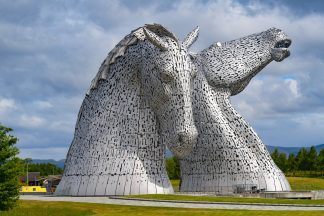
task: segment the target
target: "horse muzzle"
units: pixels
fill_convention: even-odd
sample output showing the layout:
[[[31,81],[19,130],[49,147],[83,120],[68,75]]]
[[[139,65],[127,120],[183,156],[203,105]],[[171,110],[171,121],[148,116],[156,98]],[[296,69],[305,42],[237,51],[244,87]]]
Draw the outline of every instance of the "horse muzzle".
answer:
[[[197,130],[195,128],[190,131],[184,132],[177,132],[170,146],[169,147],[170,149],[177,157],[182,158],[188,155],[192,150],[195,145],[196,145],[198,134]]]
[[[290,50],[289,52],[288,48],[291,44],[291,40],[287,38],[282,40],[281,40],[277,42],[276,43],[274,47],[274,48],[271,49],[271,56],[275,61],[280,62],[286,58],[290,56]]]

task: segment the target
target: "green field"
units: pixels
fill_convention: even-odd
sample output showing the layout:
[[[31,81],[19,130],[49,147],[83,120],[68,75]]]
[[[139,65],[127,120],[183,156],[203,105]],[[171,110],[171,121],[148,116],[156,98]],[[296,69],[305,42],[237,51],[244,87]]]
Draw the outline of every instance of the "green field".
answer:
[[[324,200],[319,200],[297,199],[282,199],[260,198],[251,198],[231,197],[201,196],[179,195],[167,195],[154,194],[150,195],[137,195],[127,196],[130,198],[150,199],[159,200],[173,200],[190,201],[211,202],[222,202],[249,203],[256,203],[277,204],[291,204],[312,205],[324,205]]]
[[[288,180],[291,186],[292,190],[298,190],[296,191],[307,190],[324,190],[324,179],[322,178],[315,178],[297,177],[287,177]]]
[[[222,216],[240,216],[244,215],[255,216],[278,216],[276,215],[285,216],[323,216],[323,211],[261,211],[239,210],[224,210],[202,209],[171,208],[159,207],[149,207],[127,206],[115,205],[99,204],[83,203],[61,202],[24,201],[20,201],[19,206],[8,212],[0,212],[0,216],[85,216],[89,215],[112,216],[123,216],[127,215],[136,216],[149,216],[153,215],[164,216],[205,216],[213,215]]]
[[[173,200],[192,201],[215,202],[228,202],[251,203],[261,203],[282,204],[294,204],[317,205],[324,205],[324,200],[306,200],[284,199],[277,199],[255,198],[251,198],[229,197],[202,196],[175,195],[160,195],[140,195],[128,196],[131,198],[153,199],[166,200]],[[313,178],[295,177],[288,177],[288,181],[289,181],[293,190],[305,191],[306,190],[324,190],[324,179]],[[171,184],[176,192],[179,191],[179,180],[171,180]]]

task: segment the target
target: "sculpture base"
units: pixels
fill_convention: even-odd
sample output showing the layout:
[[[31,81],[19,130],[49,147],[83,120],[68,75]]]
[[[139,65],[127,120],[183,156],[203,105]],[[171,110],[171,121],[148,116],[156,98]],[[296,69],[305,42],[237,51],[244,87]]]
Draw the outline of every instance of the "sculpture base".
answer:
[[[162,177],[159,175],[153,176],[143,175],[120,175],[80,176],[63,176],[62,180],[59,185],[55,193],[56,196],[99,196],[122,195],[129,195],[152,194],[173,194],[174,192],[169,180],[166,176]]]
[[[285,177],[283,173],[278,172],[276,173],[264,173],[258,174],[254,173],[222,174],[199,175],[183,176],[180,188],[180,192],[209,192],[219,194],[248,193],[257,193],[269,191],[289,191],[291,190],[290,186]]]

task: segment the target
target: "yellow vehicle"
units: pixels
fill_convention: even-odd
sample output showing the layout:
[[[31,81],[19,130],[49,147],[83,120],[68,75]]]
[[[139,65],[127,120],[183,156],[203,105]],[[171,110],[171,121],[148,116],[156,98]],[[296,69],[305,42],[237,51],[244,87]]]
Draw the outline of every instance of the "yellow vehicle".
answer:
[[[20,190],[20,193],[23,194],[46,194],[46,192],[47,192],[45,187],[37,186],[22,186]]]

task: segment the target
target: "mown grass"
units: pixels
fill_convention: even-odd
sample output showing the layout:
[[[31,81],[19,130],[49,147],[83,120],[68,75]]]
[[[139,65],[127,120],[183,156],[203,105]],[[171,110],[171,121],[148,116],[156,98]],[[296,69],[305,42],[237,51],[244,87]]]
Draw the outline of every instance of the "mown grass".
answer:
[[[303,200],[281,199],[277,199],[255,198],[251,198],[229,197],[201,196],[176,195],[160,195],[140,195],[130,196],[128,197],[135,198],[151,199],[170,200],[195,201],[212,202],[227,202],[250,203],[258,203],[279,204],[294,204],[317,205],[324,205],[324,200]],[[306,190],[324,190],[324,179],[311,178],[297,177],[288,177],[288,181],[289,181],[293,190],[305,191]],[[179,180],[170,180],[175,192],[179,191]]]
[[[172,185],[175,192],[179,192],[179,188],[180,190],[179,186],[180,180],[170,180]]]
[[[324,205],[324,200],[319,200],[297,199],[282,199],[260,198],[251,198],[231,197],[201,196],[179,195],[166,195],[156,194],[152,194],[150,195],[132,195],[127,197],[132,198],[148,199],[161,200],[171,200],[190,201],[211,202],[225,202],[246,203],[255,203],[276,204],[292,204],[313,205]]]
[[[268,215],[273,216],[277,215],[286,216],[324,216],[324,211],[268,211],[234,210],[199,209],[174,208],[156,207],[129,206],[85,203],[63,202],[26,201],[24,201],[19,201],[19,205],[11,211],[5,212],[0,212],[0,216],[68,216],[109,215],[123,216],[126,215],[142,216],[153,215],[170,216],[174,215],[181,216],[196,215],[202,216],[217,215],[221,216],[226,215],[230,216],[249,215],[253,216],[260,215]],[[140,196],[130,196],[151,199],[196,201],[215,202],[261,203],[280,204],[293,204],[324,205],[324,200],[291,200],[275,199],[253,198],[222,197],[200,196],[170,195],[142,195]],[[307,178],[299,177],[287,177],[294,191],[295,190],[317,190],[324,189],[324,179]],[[178,192],[179,180],[170,180],[175,190]]]
[[[60,202],[45,202],[28,200],[28,201],[22,200],[24,201],[19,201],[18,206],[13,209],[9,211],[1,212],[0,210],[0,216],[62,216],[60,215],[65,216],[65,215],[72,216],[83,216],[94,215],[94,213],[91,208],[74,203]]]
[[[307,190],[324,190],[324,179],[322,178],[316,178],[298,177],[287,177],[288,180],[291,186],[292,190],[298,190],[296,191]]]
[[[323,216],[323,211],[267,211],[245,210],[228,210],[206,209],[171,208],[161,207],[152,207],[130,206],[100,204],[83,203],[63,202],[28,201],[20,201],[19,206],[8,212],[0,212],[0,216],[77,216],[86,216],[90,215],[105,216],[123,216],[127,215],[136,216],[149,216],[153,215],[164,216],[208,216],[212,215],[223,216],[239,216],[243,215],[256,216],[278,216],[276,215],[285,216]]]

